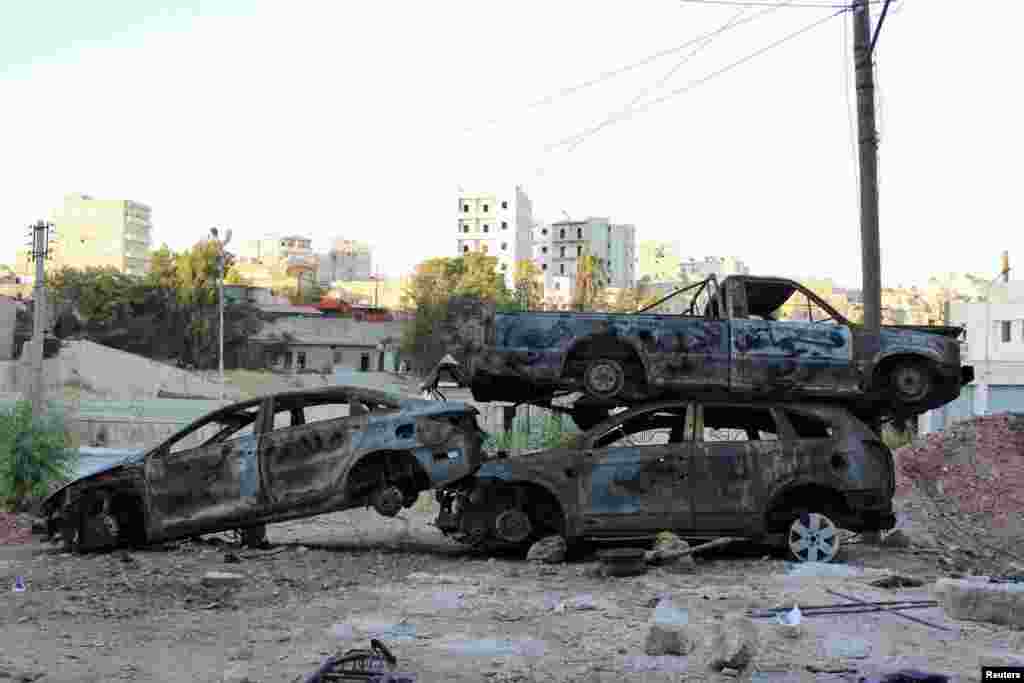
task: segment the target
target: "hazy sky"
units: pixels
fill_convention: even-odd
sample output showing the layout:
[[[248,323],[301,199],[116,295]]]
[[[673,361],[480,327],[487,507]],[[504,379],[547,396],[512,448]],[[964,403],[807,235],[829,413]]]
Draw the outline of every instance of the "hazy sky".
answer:
[[[647,100],[679,90],[835,11],[831,9],[718,6],[679,0],[526,0],[516,3],[476,0],[376,2],[226,0],[169,4],[151,0],[35,0],[0,4],[0,260],[9,262],[24,239],[24,227],[58,205],[65,191],[142,201],[154,207],[155,242],[183,249],[216,225],[233,228],[238,240],[280,230],[310,234],[319,248],[336,235],[371,241],[383,272],[398,273],[430,255],[455,255],[456,187],[479,188],[501,180],[525,186],[542,221],[602,214],[637,226],[639,239],[678,239],[686,255],[736,255],[760,274],[831,275],[845,285],[860,286],[860,249],[849,65],[850,15],[843,14],[735,69],[599,131],[573,150],[545,147],[601,122],[648,89]],[[1019,188],[1024,100],[1019,83],[1024,47],[1018,37],[1024,6],[1007,0],[899,0],[890,14],[877,47],[881,100],[881,206],[883,285],[912,284],[939,270],[996,273],[1000,250],[1010,249],[1012,263],[1024,262]],[[692,47],[542,106],[528,107],[542,98],[715,30],[732,21],[737,24],[676,68]]]

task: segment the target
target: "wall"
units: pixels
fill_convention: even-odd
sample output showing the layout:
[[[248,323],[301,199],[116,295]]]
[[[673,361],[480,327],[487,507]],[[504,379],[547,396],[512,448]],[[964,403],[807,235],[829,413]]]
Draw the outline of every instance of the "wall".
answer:
[[[358,345],[375,346],[389,338],[396,341],[401,338],[404,322],[364,322],[341,318],[312,318],[288,317],[266,324],[254,339],[255,341],[268,340],[285,333],[292,335],[296,342],[324,345],[354,346]]]
[[[0,361],[8,361],[13,359],[13,345],[16,322],[17,304],[12,300],[6,297],[0,296]]]

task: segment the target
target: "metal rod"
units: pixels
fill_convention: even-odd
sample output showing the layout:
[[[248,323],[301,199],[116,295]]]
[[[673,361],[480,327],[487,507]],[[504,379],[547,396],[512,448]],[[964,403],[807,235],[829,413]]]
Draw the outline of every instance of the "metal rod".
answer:
[[[936,624],[908,615],[893,611],[893,614],[918,623],[941,630],[949,632],[954,630],[937,624]],[[858,598],[840,593],[831,589],[825,589],[828,593],[854,602],[860,604],[866,604]],[[879,610],[882,611],[889,611],[887,610]]]
[[[937,601],[931,600],[901,600],[897,601],[862,602],[857,605],[838,603],[822,605],[808,606],[800,606],[801,611],[805,611],[819,609],[829,609],[839,607],[866,606],[885,606],[906,605],[911,604],[915,605],[926,604],[929,606],[938,606]],[[755,609],[752,611],[761,611],[784,612],[793,609],[790,607],[777,607],[773,608],[765,608]]]

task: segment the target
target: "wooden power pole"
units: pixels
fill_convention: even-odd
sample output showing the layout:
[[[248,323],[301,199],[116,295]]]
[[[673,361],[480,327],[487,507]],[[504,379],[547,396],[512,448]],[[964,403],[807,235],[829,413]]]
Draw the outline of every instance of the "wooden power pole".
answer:
[[[44,350],[47,327],[47,313],[45,279],[45,262],[50,252],[49,238],[52,226],[40,220],[30,228],[32,238],[31,255],[35,262],[35,280],[33,296],[33,334],[30,350],[31,377],[28,392],[34,418],[42,415],[45,397]]]
[[[862,258],[862,281],[864,312],[864,328],[870,332],[879,333],[881,324],[881,299],[877,153],[878,140],[876,127],[875,92],[873,66],[873,45],[869,9],[869,0],[854,0],[852,11],[854,27],[854,50],[857,98],[860,184],[860,215]]]

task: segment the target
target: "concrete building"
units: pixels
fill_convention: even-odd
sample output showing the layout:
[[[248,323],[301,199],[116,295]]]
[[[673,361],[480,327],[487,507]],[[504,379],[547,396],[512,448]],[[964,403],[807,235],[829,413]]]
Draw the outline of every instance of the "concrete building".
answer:
[[[62,207],[51,212],[50,220],[54,223],[55,232],[51,239],[51,259],[45,263],[47,271],[70,267],[82,269],[92,267],[111,267],[127,274],[142,276],[147,272],[152,239],[151,208],[145,205],[131,200],[104,200],[81,194],[73,193],[65,195]],[[15,270],[19,276],[34,279],[35,267],[28,249],[18,251]]]
[[[521,186],[517,186],[496,192],[460,192],[458,196],[457,218],[456,255],[479,251],[498,258],[498,269],[505,275],[507,287],[513,288],[516,261],[532,258],[531,246],[533,221],[532,203]]]
[[[992,288],[991,304],[983,302],[954,302],[949,305],[949,324],[966,328],[966,341],[961,346],[962,363],[974,366],[975,381],[964,387],[958,400],[922,416],[921,426],[923,431],[933,431],[951,423],[973,416],[1007,412],[1024,412],[1024,281],[1013,281],[1009,283],[998,283]]]
[[[607,286],[614,288],[629,288],[636,284],[636,233],[634,225],[612,224],[608,218],[590,217],[582,221],[565,221],[539,226],[535,229],[533,250],[534,260],[544,275],[545,298],[564,298],[564,279],[567,278],[574,286],[578,260],[584,253],[596,256],[603,260],[609,279]]]
[[[750,269],[740,259],[733,257],[719,257],[709,256],[700,261],[692,258],[681,262],[680,271],[682,275],[691,279],[703,279],[714,275],[719,279],[736,274],[741,275],[750,274]]]
[[[244,241],[239,244],[236,256],[240,262],[260,262],[270,265],[274,265],[291,257],[297,257],[311,261],[314,257],[311,245],[312,241],[310,237],[298,235],[285,235],[278,233],[272,233],[259,239]]]
[[[681,252],[681,246],[679,242],[658,241],[645,241],[639,242],[638,255],[637,279],[647,278],[652,282],[671,282],[679,279],[682,261]]]
[[[250,367],[268,367],[281,370],[330,372],[340,367],[358,371],[396,372],[400,361],[399,348],[404,322],[365,322],[335,318],[308,318],[289,316],[264,325],[258,334],[249,339]]]
[[[8,361],[14,359],[14,340],[17,321],[17,311],[21,303],[11,298],[4,296],[0,296],[0,361]]]
[[[352,240],[337,239],[328,252],[318,255],[318,264],[317,277],[321,285],[329,285],[335,282],[364,281],[368,280],[373,276],[372,255],[372,249],[369,244]]]

